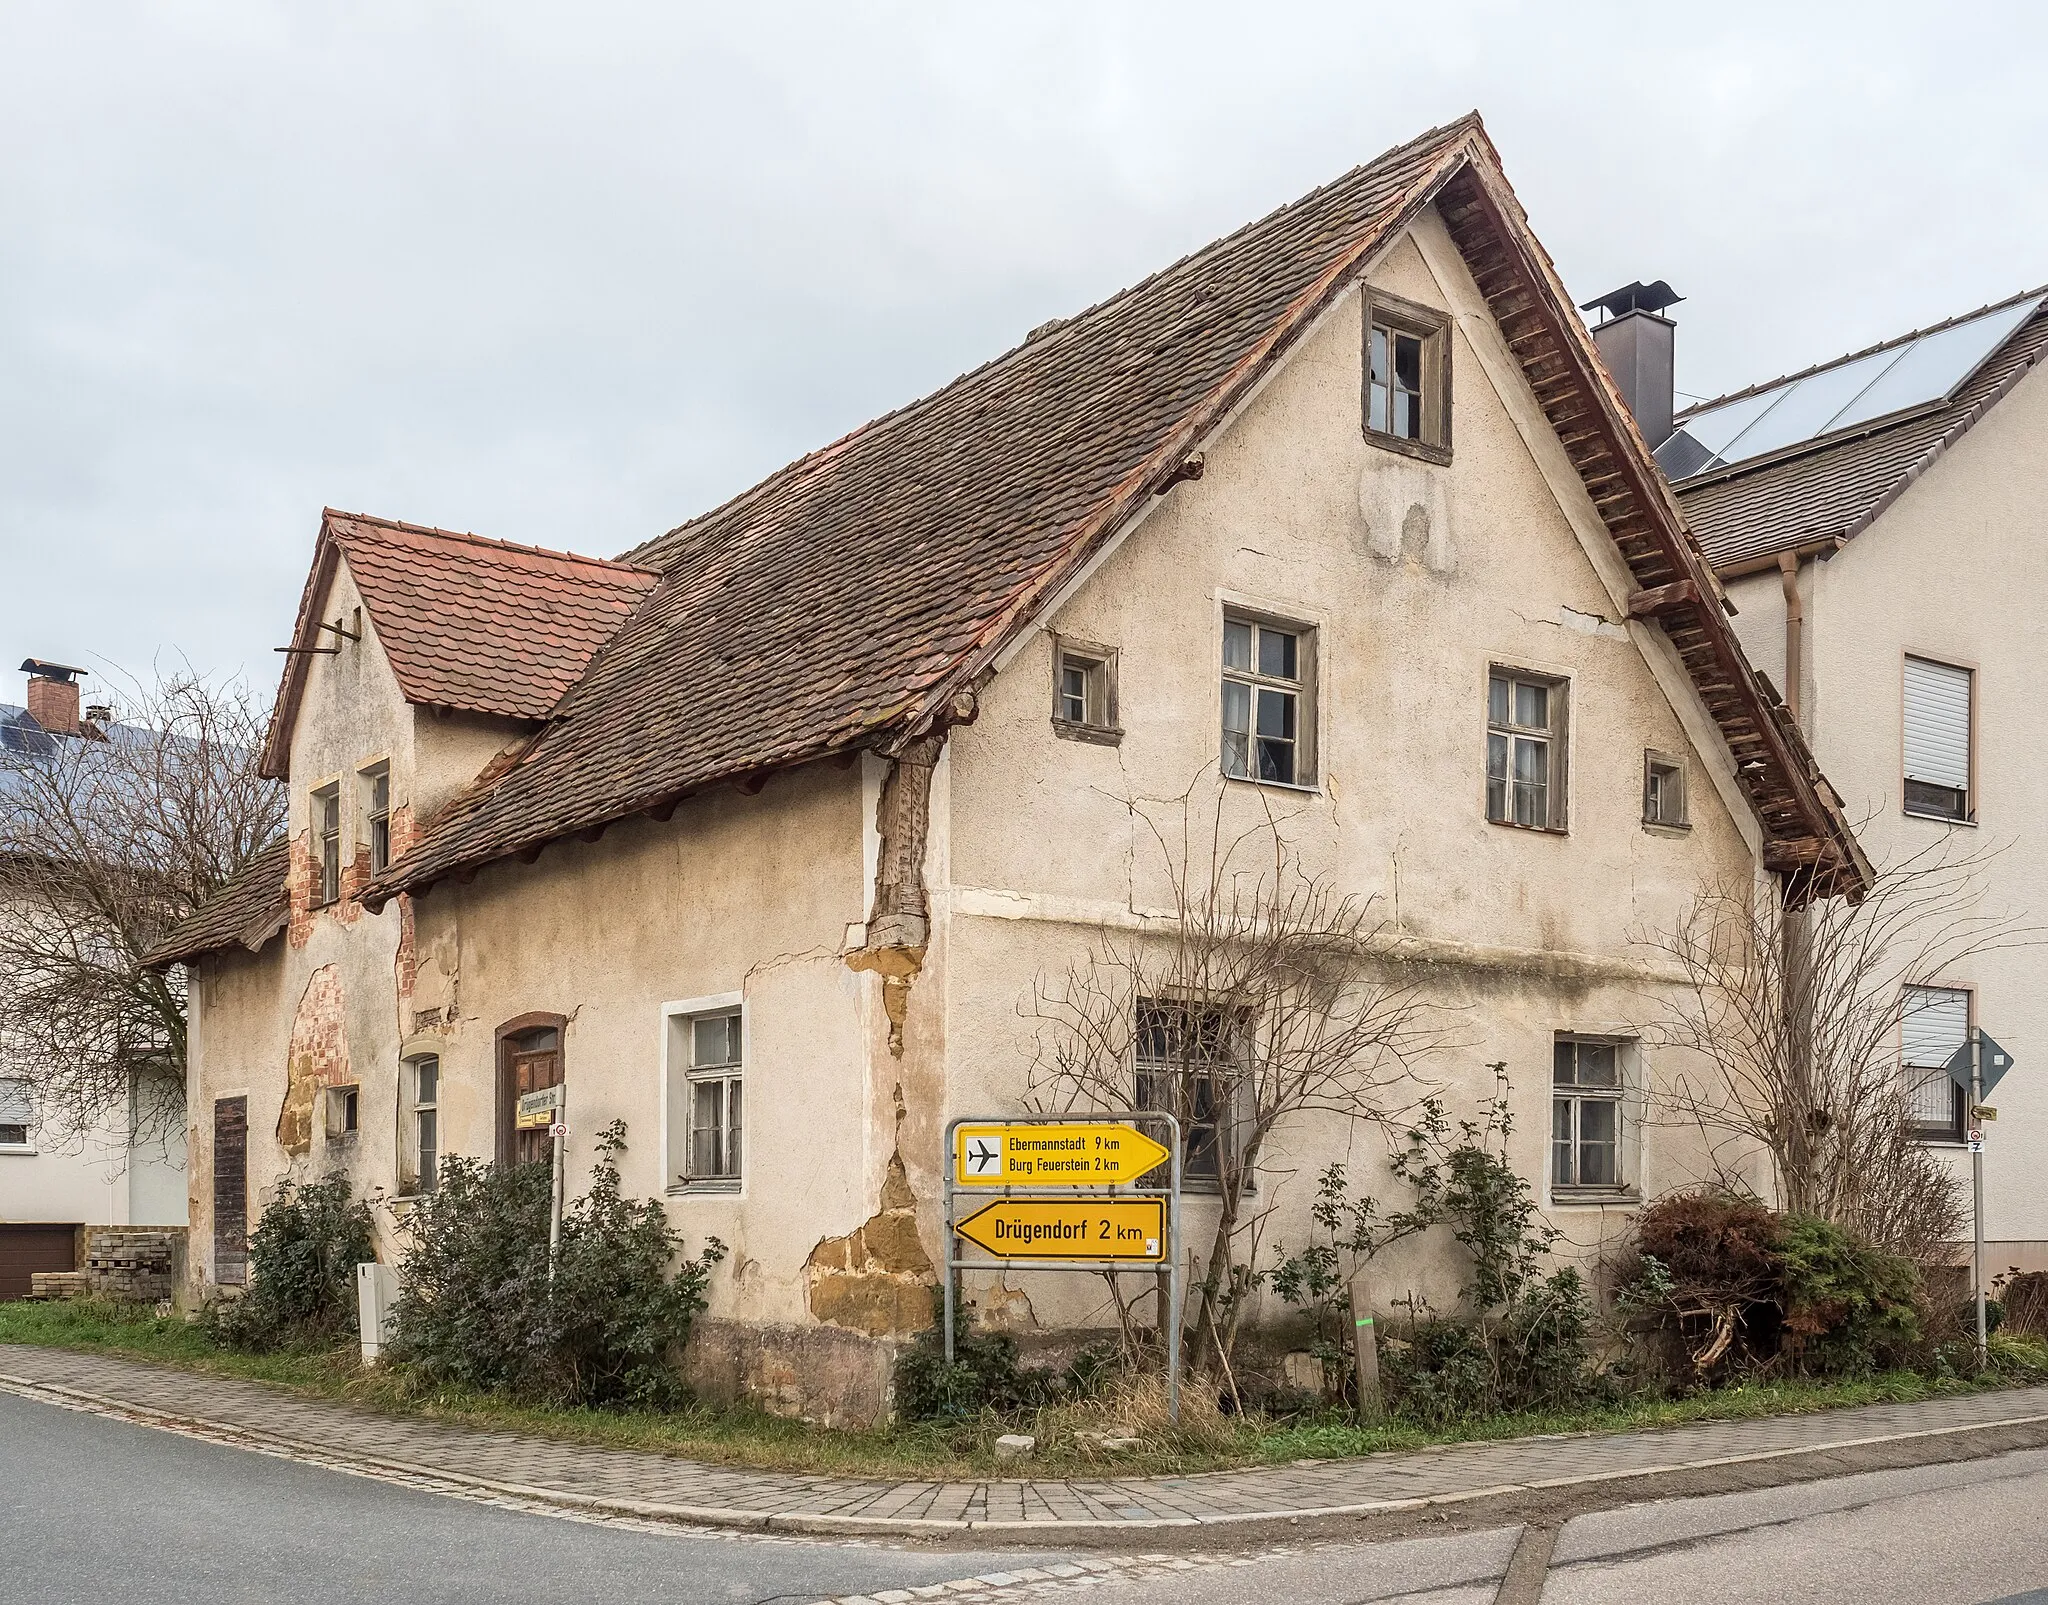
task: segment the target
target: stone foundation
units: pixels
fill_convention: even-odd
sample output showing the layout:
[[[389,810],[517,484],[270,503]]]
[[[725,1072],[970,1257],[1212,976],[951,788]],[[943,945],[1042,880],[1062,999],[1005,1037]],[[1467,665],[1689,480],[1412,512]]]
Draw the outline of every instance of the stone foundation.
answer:
[[[717,1408],[746,1399],[774,1414],[830,1426],[863,1427],[886,1421],[892,1408],[893,1361],[902,1344],[831,1326],[766,1325],[699,1318],[681,1363],[686,1379],[700,1401]]]

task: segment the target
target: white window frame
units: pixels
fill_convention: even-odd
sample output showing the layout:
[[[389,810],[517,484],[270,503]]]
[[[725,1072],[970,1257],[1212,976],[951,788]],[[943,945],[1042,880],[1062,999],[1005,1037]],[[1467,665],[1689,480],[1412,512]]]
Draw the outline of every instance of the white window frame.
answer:
[[[1117,673],[1118,649],[1057,635],[1053,635],[1053,725],[1056,734],[1069,739],[1112,745],[1119,743],[1124,733],[1119,723]],[[1070,669],[1082,675],[1081,709],[1077,717],[1066,682]]]
[[[1569,767],[1570,677],[1495,661],[1489,665],[1485,690],[1486,740],[1483,780],[1484,813],[1488,822],[1514,829],[1557,834],[1568,833]],[[1516,787],[1514,758],[1519,746],[1541,744],[1546,750],[1546,777],[1544,783],[1544,818],[1540,821],[1522,821],[1515,818]],[[1518,685],[1545,689],[1547,723],[1539,726],[1517,721],[1515,689]],[[1506,756],[1501,811],[1496,814],[1493,797],[1493,752],[1496,739],[1504,743]],[[1506,681],[1509,687],[1506,719],[1495,717],[1492,692],[1495,681]]]
[[[1977,821],[1977,791],[1975,765],[1978,712],[1978,676],[1976,667],[1908,650],[1901,658],[1900,751],[1901,801],[1905,816],[1948,824],[1975,825]],[[1906,699],[1906,680],[1914,662],[1962,676],[1965,685],[1966,719],[1963,786],[1951,788],[1912,774]],[[1915,784],[1958,793],[1962,805],[1960,814],[1914,803],[1907,789]]]
[[[1217,649],[1219,700],[1217,707],[1218,767],[1224,778],[1249,784],[1309,791],[1319,789],[1318,723],[1320,712],[1317,692],[1320,634],[1316,624],[1227,602],[1222,610]],[[1264,695],[1294,698],[1294,734],[1292,740],[1294,775],[1289,780],[1258,775],[1258,710]],[[1296,644],[1295,674],[1291,677],[1262,671],[1260,645],[1263,632],[1294,636]],[[1232,666],[1229,661],[1230,632],[1234,628],[1250,629],[1250,667]],[[1245,690],[1247,727],[1239,732],[1228,725],[1232,686]],[[1240,734],[1245,739],[1244,772],[1232,770],[1229,738]]]
[[[439,1160],[445,1152],[443,1127],[439,1119],[440,1108],[439,1091],[444,1074],[443,1057],[437,1050],[424,1049],[404,1055],[400,1067],[401,1113],[399,1188],[401,1197],[425,1197],[437,1191]],[[423,1149],[419,1139],[419,1116],[432,1113],[435,1125],[434,1166],[430,1169],[422,1164]],[[435,1065],[433,1099],[421,1098],[419,1079],[421,1066],[428,1061]]]
[[[27,1078],[18,1076],[0,1076],[0,1084],[18,1089],[14,1095],[19,1100],[27,1119],[17,1122],[11,1120],[8,1124],[21,1124],[24,1134],[22,1142],[0,1143],[0,1156],[33,1157],[39,1152],[36,1142],[37,1117],[33,1087]]]
[[[1550,1088],[1551,1113],[1545,1167],[1548,1194],[1555,1203],[1609,1202],[1639,1198],[1637,1142],[1641,1123],[1638,1092],[1640,1081],[1638,1038],[1603,1031],[1563,1030],[1553,1034]],[[1610,1182],[1585,1182],[1576,1178],[1581,1156],[1584,1106],[1590,1103],[1611,1104],[1614,1110],[1614,1179]],[[1561,1084],[1557,1081],[1556,1050],[1567,1045],[1613,1048],[1617,1081],[1611,1089],[1578,1083],[1575,1056],[1573,1082]],[[1572,1154],[1573,1180],[1558,1179],[1559,1105],[1569,1105],[1570,1130],[1564,1140]]]
[[[1954,1145],[1965,1141],[1967,1096],[1946,1072],[1946,1064],[1928,1065],[1913,1057],[1908,1042],[1910,1032],[1909,1019],[1916,1011],[1915,994],[1937,994],[1946,999],[1963,999],[1964,1042],[1968,1041],[1976,1016],[1974,992],[1964,987],[1909,985],[1902,988],[1900,1038],[1900,1065],[1910,1131],[1917,1142],[1934,1145]],[[1915,1089],[1938,1079],[1947,1086],[1952,1118],[1938,1125],[1913,1119]]]
[[[332,1084],[324,1089],[324,1113],[325,1135],[328,1144],[354,1144],[360,1138],[362,1103],[360,1083]],[[354,1118],[353,1124],[348,1122],[352,1111]]]
[[[691,1100],[687,1090],[698,1080],[713,1078],[710,1072],[699,1076],[690,1063],[692,1025],[698,1019],[715,1015],[737,1015],[740,1022],[740,1063],[716,1079],[739,1082],[744,1092],[751,1061],[751,1011],[739,991],[665,1003],[662,1007],[661,1038],[662,1085],[661,1114],[665,1193],[674,1196],[744,1196],[748,1169],[745,1113],[741,1122],[741,1162],[738,1175],[726,1177],[689,1177]]]

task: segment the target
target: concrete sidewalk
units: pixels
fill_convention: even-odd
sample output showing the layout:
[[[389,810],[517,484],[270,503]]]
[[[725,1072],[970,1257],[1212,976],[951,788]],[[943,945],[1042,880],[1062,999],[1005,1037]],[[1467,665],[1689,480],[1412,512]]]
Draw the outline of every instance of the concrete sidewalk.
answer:
[[[133,1361],[24,1346],[0,1345],[0,1385],[28,1395],[93,1405],[134,1419],[379,1472],[392,1472],[587,1510],[754,1529],[896,1535],[959,1533],[1038,1539],[1358,1516],[1527,1492],[2048,1422],[2048,1387],[1661,1430],[1524,1439],[1177,1477],[988,1480],[951,1483],[759,1472],[416,1418],[385,1416],[251,1382],[197,1375]]]

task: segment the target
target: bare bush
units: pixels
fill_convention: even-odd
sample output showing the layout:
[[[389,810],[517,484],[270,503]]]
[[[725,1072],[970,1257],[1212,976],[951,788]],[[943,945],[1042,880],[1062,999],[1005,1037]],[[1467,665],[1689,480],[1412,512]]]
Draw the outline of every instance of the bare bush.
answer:
[[[1249,1212],[1269,1136],[1282,1124],[1317,1112],[1381,1122],[1406,1105],[1395,1096],[1413,1058],[1441,1041],[1433,1009],[1385,951],[1373,900],[1345,894],[1303,869],[1271,814],[1239,834],[1226,834],[1220,794],[1203,804],[1192,791],[1168,803],[1135,809],[1164,862],[1172,906],[1099,933],[1086,956],[1059,977],[1040,976],[1031,1006],[1042,1027],[1031,1102],[1048,1111],[1149,1108],[1175,1115],[1184,1133],[1184,1178],[1219,1197],[1217,1224],[1193,1280],[1193,1364],[1227,1370],[1247,1297],[1255,1285],[1261,1215]],[[1119,1296],[1118,1307],[1128,1333],[1130,1306]]]
[[[147,969],[141,958],[170,929],[204,903],[284,826],[284,790],[256,772],[268,708],[239,685],[220,686],[184,670],[125,688],[110,724],[86,724],[78,736],[27,733],[0,776],[0,1016],[8,1020],[7,1070],[32,1084],[42,1124],[63,1133],[91,1131],[129,1100],[132,1141],[160,1141],[183,1126],[186,1038],[183,972]]]
[[[1698,1125],[1716,1145],[1755,1146],[1769,1155],[1778,1207],[1844,1225],[1874,1245],[1926,1262],[1962,1236],[1962,1204],[1950,1173],[1913,1135],[1899,1043],[1908,986],[1937,985],[1974,955],[2038,941],[2041,934],[2010,916],[1981,911],[1981,877],[1989,855],[1965,853],[1945,841],[1884,866],[1860,904],[1836,899],[1792,911],[1749,881],[1712,886],[1698,894],[1674,930],[1650,940],[1681,970],[1683,985],[1656,1032],[1662,1041],[1691,1050],[1700,1068],[1680,1070],[1664,1095],[1665,1116]]]

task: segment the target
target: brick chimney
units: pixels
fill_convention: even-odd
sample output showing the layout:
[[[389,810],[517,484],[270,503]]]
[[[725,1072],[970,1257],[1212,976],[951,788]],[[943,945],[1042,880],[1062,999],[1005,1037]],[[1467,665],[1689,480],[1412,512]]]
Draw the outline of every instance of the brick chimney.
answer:
[[[80,688],[76,678],[89,672],[83,669],[31,658],[23,661],[21,669],[28,674],[26,705],[29,715],[47,732],[57,735],[77,736],[80,732]]]

